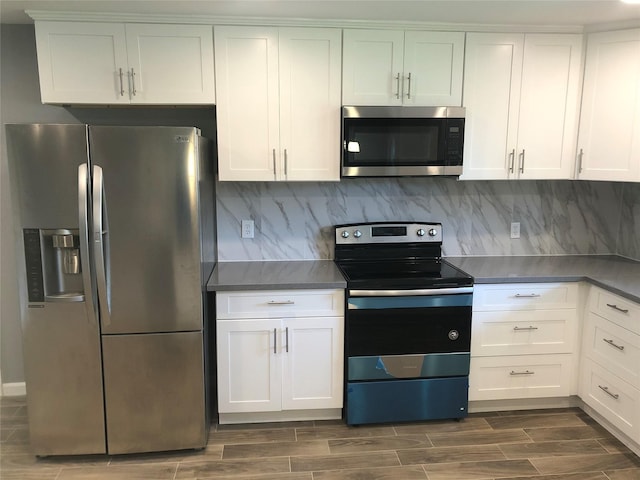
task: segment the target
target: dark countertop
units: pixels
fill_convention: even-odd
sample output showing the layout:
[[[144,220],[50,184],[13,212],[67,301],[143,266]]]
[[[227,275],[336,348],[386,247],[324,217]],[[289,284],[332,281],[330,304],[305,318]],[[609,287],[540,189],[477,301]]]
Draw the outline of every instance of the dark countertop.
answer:
[[[640,262],[613,255],[570,255],[568,256],[534,256],[448,257],[444,259],[473,276],[476,284],[499,283],[530,283],[586,281],[636,302],[640,303]],[[227,262],[218,263],[212,273],[207,284],[208,291],[346,288],[346,282],[332,260],[317,260],[315,261],[261,261]]]
[[[640,262],[613,255],[571,255],[569,256],[522,256],[470,257],[448,257],[444,259],[473,276],[476,284],[491,283],[528,283],[582,281],[587,281],[636,302],[640,303]]]
[[[262,261],[228,262],[218,263],[207,283],[207,291],[267,290],[288,289],[321,289],[338,288],[342,289],[346,287],[346,281],[332,260],[319,260],[315,261]]]

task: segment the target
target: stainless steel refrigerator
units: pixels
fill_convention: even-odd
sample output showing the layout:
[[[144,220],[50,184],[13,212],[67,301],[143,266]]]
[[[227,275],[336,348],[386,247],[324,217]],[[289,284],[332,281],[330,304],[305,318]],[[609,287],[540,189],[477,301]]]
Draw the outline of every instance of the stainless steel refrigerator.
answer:
[[[31,445],[36,455],[113,454],[197,448],[206,446],[207,430],[204,339],[205,285],[215,257],[213,170],[209,144],[194,127],[125,127],[43,124],[39,125],[6,125],[7,147],[20,246],[24,248],[24,261],[19,263],[24,360]]]

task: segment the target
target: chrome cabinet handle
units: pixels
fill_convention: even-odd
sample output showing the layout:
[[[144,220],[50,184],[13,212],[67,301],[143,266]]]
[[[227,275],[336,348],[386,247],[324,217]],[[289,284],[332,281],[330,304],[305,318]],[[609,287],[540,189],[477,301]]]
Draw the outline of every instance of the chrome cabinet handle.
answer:
[[[602,338],[604,342],[621,351],[624,351],[625,346],[618,345],[611,339]]]
[[[284,172],[285,176],[287,175],[288,165],[287,153],[287,149],[284,149]]]
[[[537,294],[534,293],[530,294],[515,294],[514,297],[517,298],[535,298],[540,297],[540,294]]]
[[[582,165],[583,161],[583,149],[580,149],[578,156],[578,173],[581,173],[583,169]]]
[[[525,154],[525,150],[523,149],[521,154],[520,157],[521,161],[520,162],[520,166],[519,170],[521,174],[522,173],[524,172]]]
[[[509,169],[510,173],[514,173],[515,154],[515,149],[513,149],[509,155],[510,161],[510,165]]]
[[[537,327],[532,326],[526,327],[520,327],[516,326],[512,329],[515,331],[529,331],[536,330],[539,328]]]
[[[122,68],[119,68],[119,72],[120,88],[120,95],[123,96],[124,96],[123,76],[123,73]]]
[[[396,93],[395,95],[398,100],[400,97],[400,74],[398,71],[398,74],[394,77],[396,81]]]
[[[630,311],[627,309],[623,309],[619,307],[615,304],[609,304],[607,303],[606,305],[611,308],[623,313],[627,314]]]
[[[289,340],[288,327],[285,328],[286,338],[285,350],[288,354],[289,350]]]
[[[132,95],[135,96],[136,96],[137,92],[135,85],[135,73],[133,68],[131,68],[131,72],[132,90]]]
[[[273,168],[274,178],[276,174],[276,152],[275,147],[272,151],[273,163]]]
[[[280,301],[273,301],[273,300],[266,303],[270,306],[285,305],[294,305],[295,303],[296,302],[292,300]]]
[[[407,99],[410,99],[411,97],[411,73],[408,73],[407,80],[408,78],[408,86],[407,95]]]
[[[277,329],[275,328],[273,329],[274,347],[274,354],[277,354]]]
[[[523,371],[525,372],[521,372],[511,371],[510,374],[512,376],[527,375],[531,375],[535,374],[535,372],[527,370]]]
[[[619,394],[615,394],[610,392],[608,388],[608,387],[600,385],[597,386],[607,394],[613,398],[617,400],[619,398]]]

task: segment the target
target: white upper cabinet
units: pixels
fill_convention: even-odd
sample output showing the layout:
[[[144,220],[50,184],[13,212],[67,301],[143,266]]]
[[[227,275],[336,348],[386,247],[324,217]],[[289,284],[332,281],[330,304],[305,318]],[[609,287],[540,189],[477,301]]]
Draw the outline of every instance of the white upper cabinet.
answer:
[[[582,106],[578,142],[578,178],[590,180],[640,181],[640,29],[595,33],[588,35],[586,56]]]
[[[215,100],[212,27],[195,25],[134,24],[65,22],[42,21],[36,23],[36,43],[42,103],[94,104],[214,104]]]
[[[336,29],[255,27],[224,27],[215,27],[218,149],[219,180],[254,181],[272,181],[276,180],[305,181],[339,180],[340,150],[340,115],[341,31]]]
[[[342,97],[344,105],[412,105],[461,106],[464,46],[464,32],[439,32],[376,30],[348,30],[344,31],[343,70],[343,88]]]
[[[575,145],[579,99],[582,36],[570,34],[515,34],[469,33],[467,37],[464,84],[464,104],[466,111],[464,169],[461,179],[568,179],[573,177],[575,159]]]

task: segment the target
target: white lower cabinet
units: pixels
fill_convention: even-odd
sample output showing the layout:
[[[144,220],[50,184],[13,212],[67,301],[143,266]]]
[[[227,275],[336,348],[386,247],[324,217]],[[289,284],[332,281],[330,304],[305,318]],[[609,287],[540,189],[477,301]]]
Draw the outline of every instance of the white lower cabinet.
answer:
[[[343,399],[344,292],[340,290],[303,290],[299,291],[241,292],[219,292],[216,296],[217,369],[218,379],[218,409],[223,423],[222,414],[313,410],[342,409]]]
[[[474,290],[469,397],[469,401],[540,398],[547,397],[566,397],[576,392],[577,379],[574,374],[576,341],[578,333],[578,285],[574,283],[542,284],[501,284],[475,285]]]
[[[590,291],[583,336],[580,394],[583,401],[635,443],[640,445],[640,305],[598,287],[592,286]]]

